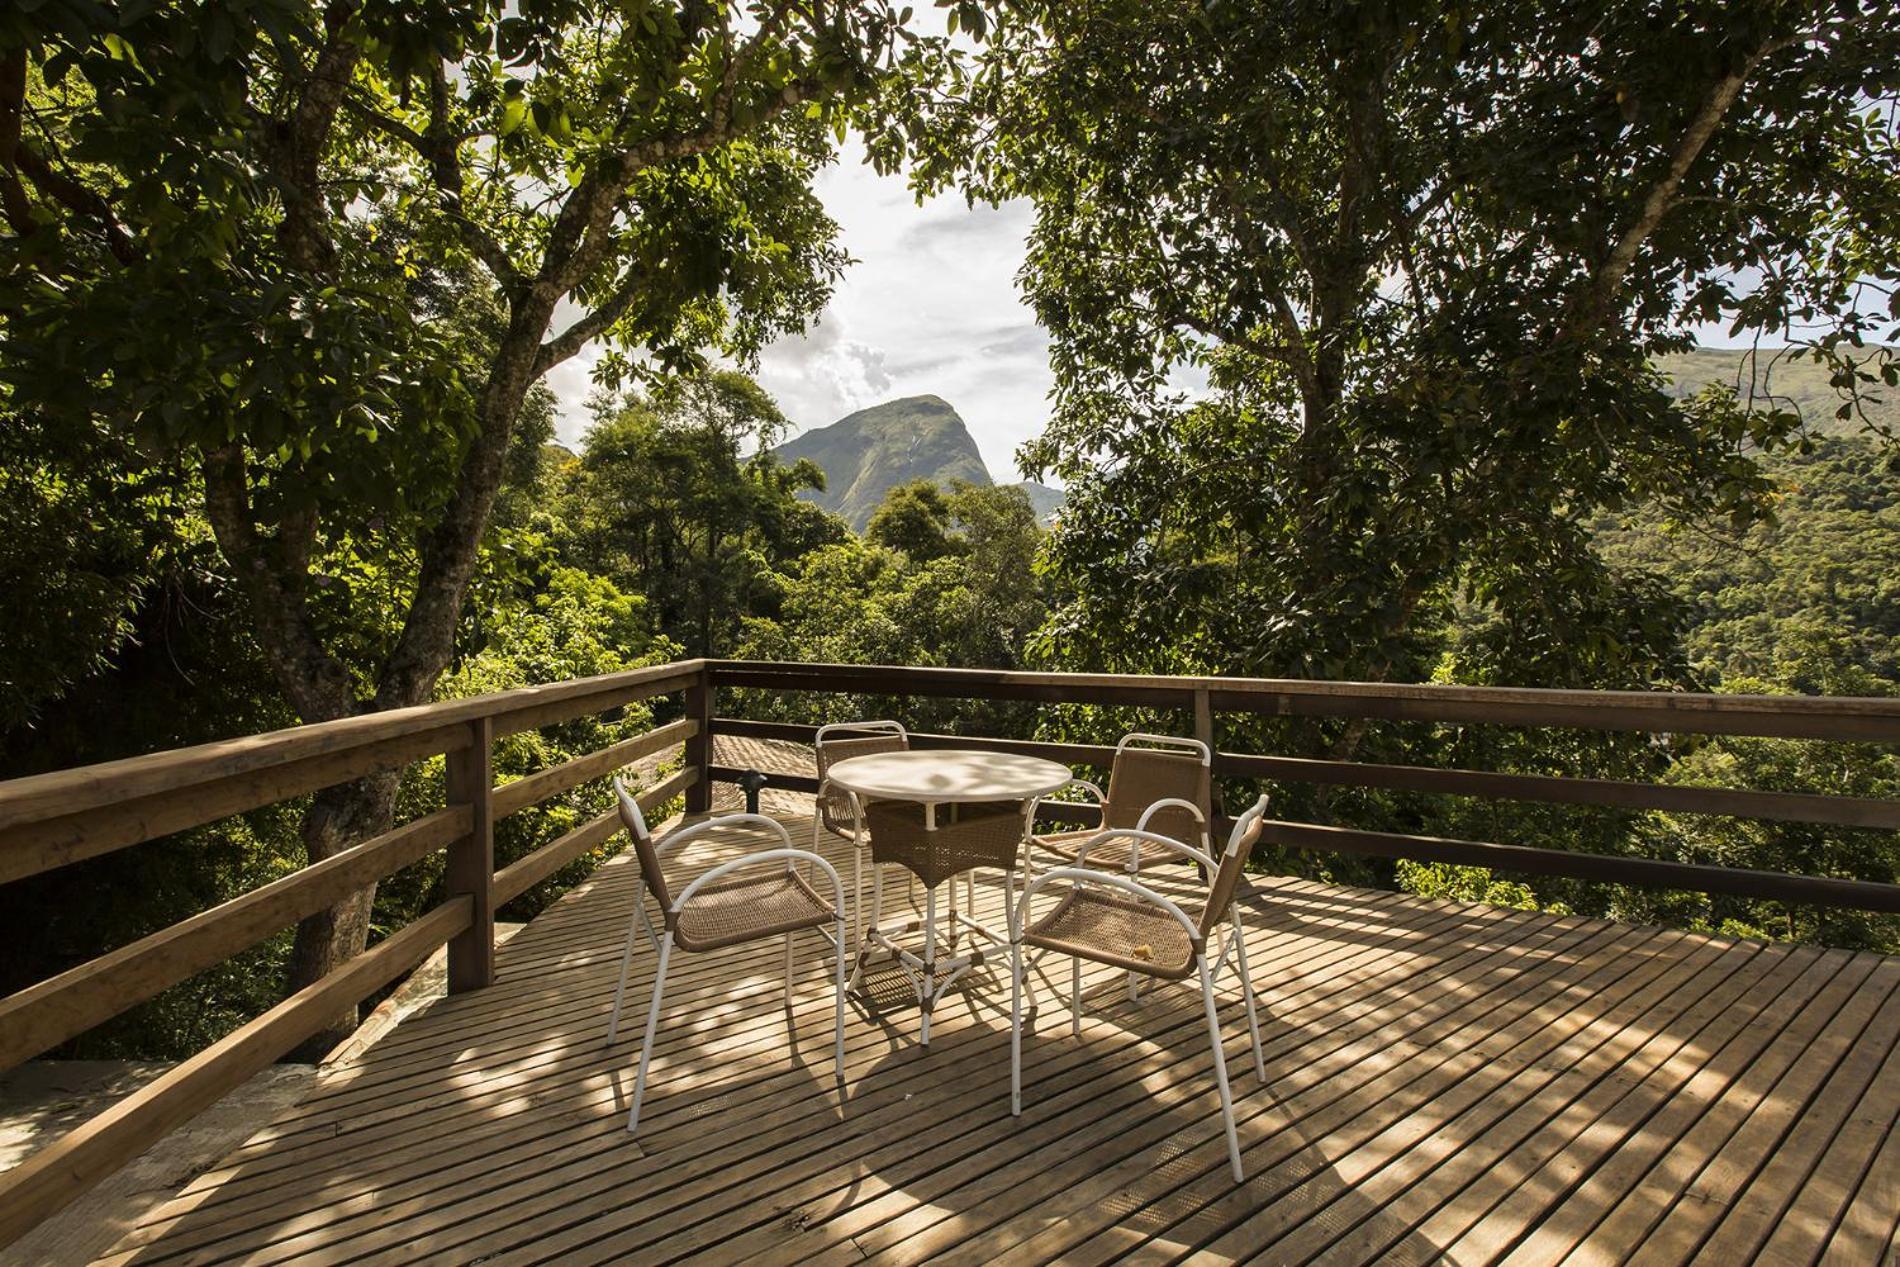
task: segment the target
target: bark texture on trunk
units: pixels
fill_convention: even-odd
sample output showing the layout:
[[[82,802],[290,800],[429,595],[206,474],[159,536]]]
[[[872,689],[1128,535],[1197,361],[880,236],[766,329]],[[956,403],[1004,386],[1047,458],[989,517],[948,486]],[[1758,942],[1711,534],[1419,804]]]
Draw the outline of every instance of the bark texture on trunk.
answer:
[[[366,838],[387,830],[392,823],[399,775],[395,772],[386,772],[317,792],[303,819],[300,833],[308,863],[315,863],[335,855]],[[287,994],[314,982],[365,950],[376,888],[373,884],[342,902],[303,920],[297,927],[287,973]],[[286,1058],[314,1062],[350,1036],[359,1021],[354,1005],[339,1014],[324,1028]]]

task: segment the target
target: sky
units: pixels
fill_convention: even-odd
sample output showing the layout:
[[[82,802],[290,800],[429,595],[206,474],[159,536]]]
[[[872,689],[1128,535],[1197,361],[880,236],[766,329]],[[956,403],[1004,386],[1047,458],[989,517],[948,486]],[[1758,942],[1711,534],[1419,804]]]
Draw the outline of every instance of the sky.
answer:
[[[918,206],[900,177],[878,177],[853,141],[817,181],[817,192],[841,229],[840,241],[853,259],[827,307],[803,337],[782,339],[764,352],[757,375],[799,432],[829,424],[855,410],[903,396],[934,394],[948,401],[964,419],[993,477],[1005,483],[1019,478],[1014,450],[1043,427],[1052,380],[1047,361],[1047,340],[1014,284],[1033,214],[1027,202],[971,208],[955,193]],[[548,381],[561,403],[560,438],[574,445],[585,427],[593,348],[550,373]]]
[[[854,410],[905,396],[935,393],[950,403],[964,419],[994,479],[1007,483],[1021,477],[1014,458],[1018,446],[1041,430],[1049,409],[1048,341],[1015,286],[1033,213],[1027,201],[969,208],[959,194],[942,195],[919,207],[900,177],[877,176],[854,138],[817,180],[817,192],[841,228],[840,241],[853,258],[824,311],[802,337],[781,339],[764,352],[757,376],[799,432],[831,424]],[[588,420],[584,409],[598,348],[590,348],[552,371],[547,381],[560,402],[559,439],[576,446]],[[1719,325],[1696,330],[1703,345],[1728,346],[1734,342]],[[575,314],[564,310],[555,321],[563,326]]]

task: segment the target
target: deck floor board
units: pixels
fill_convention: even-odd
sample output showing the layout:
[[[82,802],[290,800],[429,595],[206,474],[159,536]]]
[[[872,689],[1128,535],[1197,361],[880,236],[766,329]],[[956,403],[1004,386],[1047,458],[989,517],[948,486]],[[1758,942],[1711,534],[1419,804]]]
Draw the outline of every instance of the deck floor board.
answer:
[[[1254,1078],[1241,1005],[1229,978],[1220,998],[1248,1182],[1229,1180],[1204,1025],[1193,989],[1152,984],[1131,1004],[1119,971],[1085,972],[1082,1039],[1070,1038],[1066,964],[1038,965],[1036,1025],[1024,1045],[1025,1115],[1008,1116],[1008,961],[997,955],[939,1008],[929,1050],[917,1048],[915,1005],[853,1001],[841,1097],[832,1078],[828,947],[807,934],[789,1006],[777,953],[743,949],[677,957],[638,1140],[623,1129],[654,956],[637,951],[620,1042],[604,1039],[638,872],[622,855],[499,948],[496,986],[435,1003],[320,1084],[139,1225],[102,1264],[757,1262],[1545,1263],[1874,1261],[1895,1250],[1900,1144],[1900,958],[1770,945],[1258,876],[1242,907],[1261,1007],[1268,1081]],[[996,876],[975,885],[979,915],[1000,926],[1004,886]],[[678,866],[697,870],[757,840],[711,841]],[[1163,891],[1190,892],[1189,872],[1149,876]],[[796,841],[810,840],[808,820],[786,819]],[[844,842],[826,843],[848,879]]]

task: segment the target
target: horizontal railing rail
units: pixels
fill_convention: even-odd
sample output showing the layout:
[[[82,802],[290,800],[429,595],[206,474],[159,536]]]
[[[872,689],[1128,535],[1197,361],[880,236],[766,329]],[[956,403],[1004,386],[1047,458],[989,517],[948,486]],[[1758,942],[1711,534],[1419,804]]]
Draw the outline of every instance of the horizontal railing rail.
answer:
[[[496,822],[646,758],[680,748],[686,765],[637,795],[648,814],[685,792],[690,808],[706,808],[709,735],[705,662],[694,660],[367,715],[0,782],[0,882],[13,881],[375,773],[442,756],[448,764],[444,807],[214,907],[0,999],[0,1072],[47,1051],[439,851],[446,851],[446,900],[396,933],[0,1175],[0,1248],[20,1237],[171,1129],[326,1028],[338,1014],[406,973],[446,944],[450,991],[480,988],[493,980],[494,911],[610,840],[619,827],[616,813],[601,814],[496,872],[492,836]],[[673,693],[684,693],[688,716],[496,787],[490,758],[497,738]]]
[[[1459,723],[1490,723],[1516,727],[1716,734],[1893,742],[1900,738],[1900,698],[1736,695],[1239,678],[1102,674],[712,660],[706,663],[713,687],[763,687],[804,692],[1004,700],[1158,708],[1194,708],[1202,695],[1212,711]]]
[[[1190,715],[1190,732],[1214,747],[1214,716],[1232,713],[1592,730],[1900,743],[1900,699],[1589,691],[1434,685],[1034,672],[709,660],[710,685],[820,694],[1006,700],[1179,710]],[[1526,802],[1733,816],[1775,821],[1900,831],[1900,800],[1459,769],[1215,751],[1211,774],[1217,778],[1282,781]],[[1266,840],[1289,848],[1491,866],[1498,870],[1900,913],[1900,885],[1876,882],[1346,828],[1273,819],[1266,826]],[[914,746],[986,748],[1106,769],[1114,751],[1104,745],[921,733],[910,736]],[[713,733],[812,743],[816,726],[716,716]],[[1044,814],[1054,820],[1089,824],[1097,820],[1089,806],[1044,803]],[[817,789],[811,776],[769,773],[770,785],[800,791]],[[730,782],[741,771],[714,766],[710,778]]]

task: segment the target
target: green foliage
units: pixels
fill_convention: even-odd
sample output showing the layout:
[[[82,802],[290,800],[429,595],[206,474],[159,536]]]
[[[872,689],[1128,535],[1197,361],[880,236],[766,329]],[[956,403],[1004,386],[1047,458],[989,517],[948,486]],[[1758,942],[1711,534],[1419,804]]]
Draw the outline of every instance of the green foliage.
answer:
[[[737,655],[755,658],[856,663],[1005,668],[1021,666],[1028,636],[1047,616],[1047,599],[1032,567],[1044,534],[1026,496],[1019,488],[958,484],[946,494],[923,484],[896,487],[871,520],[892,527],[908,518],[912,507],[941,505],[943,518],[924,512],[917,554],[868,538],[851,537],[798,558],[781,581],[783,595],[777,617],[749,619]],[[915,728],[969,728],[971,733],[1028,735],[1034,732],[1036,709],[1020,705],[905,700],[900,714]],[[844,701],[746,693],[745,707],[758,716],[810,721],[889,713],[898,703],[859,697]]]
[[[1767,486],[1739,444],[1774,445],[1796,425],[1792,414],[1747,412],[1724,396],[1675,397],[1652,365],[1700,321],[1779,333],[1797,316],[1850,340],[1872,324],[1853,287],[1900,277],[1887,219],[1900,200],[1890,131],[1862,113],[1900,88],[1900,49],[1864,38],[1880,7],[1850,5],[1826,22],[1780,4],[1677,4],[1663,23],[1648,4],[1169,6],[1102,0],[1010,10],[993,34],[973,90],[937,116],[956,143],[926,156],[927,175],[962,180],[977,196],[1029,196],[1038,208],[1022,282],[1052,342],[1056,413],[1026,463],[1061,474],[1070,495],[1049,552],[1058,605],[1042,653],[1077,668],[1421,679],[1437,666],[1454,603],[1508,613],[1484,644],[1486,680],[1632,685],[1668,677],[1667,623],[1636,611],[1594,554],[1588,524],[1599,509],[1658,501],[1685,515],[1760,518]],[[1667,175],[1685,145],[1692,160],[1680,181]]]
[[[921,478],[893,487],[872,515],[863,535],[869,542],[900,552],[915,563],[925,563],[943,556],[953,550],[950,534],[951,509],[943,492],[932,479]]]
[[[770,448],[787,423],[773,401],[749,377],[730,371],[717,371],[672,383],[649,399],[600,397],[580,462],[569,472],[561,509],[563,550],[574,561],[649,599],[655,628],[699,656],[729,652],[743,617],[774,611],[779,600],[776,571],[819,545],[845,536],[843,524],[795,494],[822,485],[822,475],[808,461],[784,466]]]

